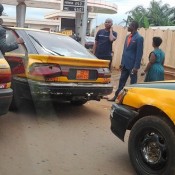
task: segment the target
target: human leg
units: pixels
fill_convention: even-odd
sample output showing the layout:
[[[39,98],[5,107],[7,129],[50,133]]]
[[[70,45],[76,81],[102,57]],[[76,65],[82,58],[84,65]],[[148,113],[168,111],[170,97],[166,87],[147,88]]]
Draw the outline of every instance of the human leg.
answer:
[[[137,83],[137,73],[135,74],[131,74],[130,72],[130,84],[134,84]]]
[[[118,89],[117,89],[113,98],[112,99],[108,99],[108,101],[115,101],[119,93],[123,88],[125,85],[130,73],[130,71],[125,68],[123,68],[121,72],[121,76],[120,76]]]

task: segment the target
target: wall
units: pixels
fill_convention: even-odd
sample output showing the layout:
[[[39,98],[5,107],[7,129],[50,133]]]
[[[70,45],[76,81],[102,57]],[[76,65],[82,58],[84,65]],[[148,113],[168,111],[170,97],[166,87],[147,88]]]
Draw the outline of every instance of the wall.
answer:
[[[152,40],[153,36],[159,36],[162,38],[163,42],[160,47],[165,53],[165,63],[166,67],[171,67],[169,68],[175,69],[175,49],[174,45],[175,41],[175,31],[169,30],[170,29],[166,30],[155,29],[157,30],[151,29],[146,29],[142,28],[138,30],[140,34],[144,37],[144,51],[142,60],[142,64],[144,65],[148,62],[148,58],[149,54],[153,49],[152,44]],[[118,34],[118,38],[117,39],[113,44],[113,50],[114,54],[113,58],[112,67],[118,69],[119,66],[121,61],[122,53],[125,40],[126,36],[128,33],[127,28],[125,28],[121,26],[114,25],[113,28]],[[101,25],[97,28],[96,33],[99,29],[104,28],[104,25]]]

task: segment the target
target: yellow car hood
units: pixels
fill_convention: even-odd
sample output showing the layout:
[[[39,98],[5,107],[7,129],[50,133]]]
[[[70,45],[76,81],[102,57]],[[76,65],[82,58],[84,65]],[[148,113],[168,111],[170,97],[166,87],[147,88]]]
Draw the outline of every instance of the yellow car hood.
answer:
[[[127,94],[124,99],[122,103],[135,108],[140,108],[143,106],[148,105],[156,107],[159,109],[160,109],[168,115],[175,124],[175,80],[171,80],[173,81],[154,82],[150,83],[136,84],[125,87],[126,90],[127,88]]]

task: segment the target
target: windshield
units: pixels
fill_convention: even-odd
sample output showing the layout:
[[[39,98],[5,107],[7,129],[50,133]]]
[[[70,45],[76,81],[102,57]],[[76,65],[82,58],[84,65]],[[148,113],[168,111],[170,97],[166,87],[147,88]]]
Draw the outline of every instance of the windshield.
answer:
[[[26,31],[26,32],[31,39],[35,46],[39,54],[55,55],[59,55],[68,57],[72,57],[96,59],[96,57],[88,51],[87,51],[85,47],[84,47],[79,43],[70,37],[67,36],[50,33],[37,31]]]

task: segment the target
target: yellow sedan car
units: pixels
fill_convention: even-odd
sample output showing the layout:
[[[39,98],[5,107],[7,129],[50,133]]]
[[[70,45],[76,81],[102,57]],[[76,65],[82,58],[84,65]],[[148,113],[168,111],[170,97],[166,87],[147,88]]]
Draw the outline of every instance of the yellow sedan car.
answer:
[[[11,84],[11,74],[10,67],[6,60],[4,58],[1,52],[0,53],[0,115],[6,114],[8,112],[10,104],[11,104],[12,98],[12,89],[10,88]]]
[[[7,31],[7,42],[13,42],[18,37],[22,37],[25,43],[25,44],[19,46],[19,48],[11,52],[6,53],[5,57],[11,68],[13,78],[12,79],[12,87],[14,94],[11,106],[12,109],[19,108],[23,100],[33,100],[34,102],[51,101],[70,101],[72,104],[81,105],[90,100],[99,100],[112,92],[113,87],[110,82],[111,74],[108,68],[109,61],[99,59],[90,53],[87,49],[70,37],[61,34],[40,30],[17,28],[9,28]]]
[[[131,130],[129,137],[128,144],[128,150],[131,162],[137,173],[141,175],[175,175],[175,81],[166,81],[164,82],[154,82],[139,84],[130,85],[124,88],[119,94],[117,103],[112,105],[110,117],[111,121],[111,129],[114,134],[123,141],[125,136],[126,130]]]

